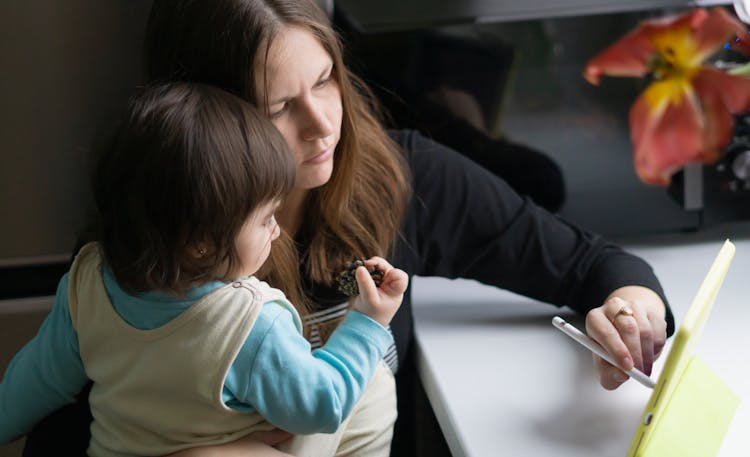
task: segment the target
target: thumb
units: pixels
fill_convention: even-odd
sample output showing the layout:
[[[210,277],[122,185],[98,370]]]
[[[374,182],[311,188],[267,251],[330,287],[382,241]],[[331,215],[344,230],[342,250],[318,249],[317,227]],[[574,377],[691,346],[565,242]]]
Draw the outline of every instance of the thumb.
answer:
[[[365,267],[360,266],[356,270],[355,275],[360,293],[367,302],[371,305],[378,302],[379,297],[377,287],[369,273]]]

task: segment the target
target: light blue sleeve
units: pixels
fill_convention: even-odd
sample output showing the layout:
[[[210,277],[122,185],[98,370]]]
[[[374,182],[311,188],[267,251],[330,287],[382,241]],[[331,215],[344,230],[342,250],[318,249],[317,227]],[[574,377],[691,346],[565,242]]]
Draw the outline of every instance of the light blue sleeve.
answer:
[[[0,443],[9,442],[27,433],[38,421],[62,406],[72,402],[88,381],[79,353],[77,335],[72,326],[67,296],[68,286],[68,275],[66,274],[59,283],[53,308],[41,326],[36,336],[17,353],[10,363],[0,383]]]
[[[312,352],[309,344],[295,328],[292,314],[275,303],[267,303],[233,365],[225,382],[225,394],[230,393],[233,398],[226,404],[237,410],[256,411],[276,427],[295,434],[333,433],[346,418],[362,394],[384,354],[393,341],[391,333],[377,322],[356,311],[350,311],[337,329],[333,332],[325,346]]]

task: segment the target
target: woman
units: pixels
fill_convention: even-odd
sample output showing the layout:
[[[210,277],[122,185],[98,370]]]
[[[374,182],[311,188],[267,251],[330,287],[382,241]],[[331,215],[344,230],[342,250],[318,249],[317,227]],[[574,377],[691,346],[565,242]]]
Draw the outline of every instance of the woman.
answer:
[[[586,330],[618,361],[619,369],[597,358],[595,362],[602,386],[613,390],[628,379],[622,370],[635,366],[648,373],[675,324],[658,281],[648,264],[600,238],[553,216],[517,194],[500,179],[455,152],[412,131],[384,131],[376,116],[376,105],[362,83],[344,67],[340,45],[325,16],[311,0],[155,0],[149,22],[145,49],[150,79],[182,79],[218,85],[262,107],[285,138],[298,162],[295,189],[280,211],[278,221],[290,238],[272,256],[272,268],[265,278],[287,293],[293,303],[307,302],[307,335],[313,345],[319,345],[346,310],[346,297],[336,289],[335,277],[347,261],[380,254],[411,275],[470,278],[560,306],[568,306],[586,315]],[[400,412],[394,433],[393,455],[414,455],[414,414],[408,401],[415,380],[412,350],[413,320],[409,292],[390,325],[397,344],[386,358],[396,374]],[[68,419],[64,424],[69,428],[85,421]],[[31,435],[29,442],[34,446],[44,438]]]

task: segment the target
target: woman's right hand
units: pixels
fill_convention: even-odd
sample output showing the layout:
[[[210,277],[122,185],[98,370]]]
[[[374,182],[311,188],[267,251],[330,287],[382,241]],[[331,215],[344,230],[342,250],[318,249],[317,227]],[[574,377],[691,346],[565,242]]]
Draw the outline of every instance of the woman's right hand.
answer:
[[[602,306],[593,309],[586,314],[586,333],[599,343],[614,359],[618,366],[612,365],[598,356],[594,356],[595,365],[599,374],[601,384],[605,389],[614,390],[629,378],[625,371],[635,367],[650,376],[653,363],[659,356],[667,339],[665,317],[666,307],[659,295],[650,289],[640,286],[624,286],[611,293]]]
[[[376,286],[366,267],[358,267],[355,273],[360,293],[354,300],[353,309],[363,313],[379,323],[384,327],[388,326],[392,318],[402,303],[404,293],[408,285],[408,275],[403,271],[394,267],[381,257],[373,257],[365,261],[365,265],[369,267],[375,267],[383,272],[383,277],[380,286]]]

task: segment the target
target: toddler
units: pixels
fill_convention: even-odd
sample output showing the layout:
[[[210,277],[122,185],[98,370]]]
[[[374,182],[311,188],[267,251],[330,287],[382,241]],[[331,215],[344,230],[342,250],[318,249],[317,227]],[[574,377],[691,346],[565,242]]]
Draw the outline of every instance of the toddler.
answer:
[[[0,384],[0,443],[18,438],[49,413],[70,402],[90,380],[94,382],[89,396],[93,418],[89,456],[160,455],[234,441],[253,432],[278,428],[296,435],[279,447],[296,455],[335,455],[343,424],[363,393],[392,399],[362,410],[389,431],[395,418],[395,392],[391,373],[380,362],[393,339],[386,327],[401,303],[409,277],[377,256],[364,262],[383,271],[383,282],[377,287],[363,266],[355,272],[361,294],[352,301],[352,309],[323,347],[312,352],[301,332],[299,313],[281,292],[253,276],[268,258],[272,242],[281,234],[274,215],[294,183],[295,163],[282,136],[264,116],[238,97],[208,85],[174,82],[146,88],[132,100],[127,117],[110,146],[98,160],[94,181],[94,195],[99,216],[99,242],[84,245],[59,285],[53,309],[34,338],[14,357]]]

